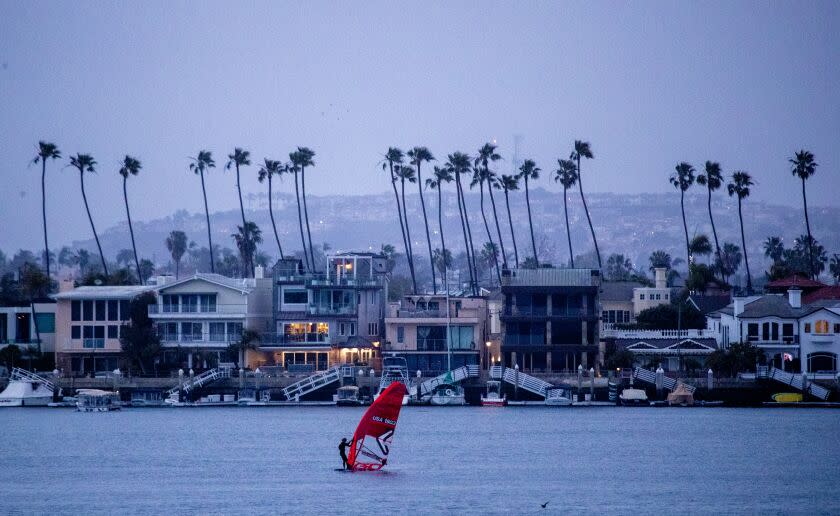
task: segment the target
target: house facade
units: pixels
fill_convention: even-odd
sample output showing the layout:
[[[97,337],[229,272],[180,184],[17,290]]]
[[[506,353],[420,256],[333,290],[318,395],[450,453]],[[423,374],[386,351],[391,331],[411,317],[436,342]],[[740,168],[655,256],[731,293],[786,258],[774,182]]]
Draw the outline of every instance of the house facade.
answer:
[[[525,371],[554,371],[575,370],[579,365],[588,368],[596,365],[599,353],[599,317],[601,313],[599,294],[601,279],[599,270],[589,269],[566,269],[542,268],[538,269],[513,269],[503,271],[501,291],[504,299],[500,318],[502,326],[501,359],[504,365],[510,367],[517,365]]]
[[[34,307],[35,318],[33,319],[33,307],[27,306],[0,307],[0,348],[10,344],[16,345],[23,348],[31,348],[39,350],[43,353],[55,353],[55,332],[56,324],[55,320],[56,304],[51,302],[35,302]],[[40,342],[37,340],[40,333]]]
[[[415,296],[404,297],[399,303],[390,304],[385,321],[385,340],[382,348],[384,352],[405,358],[410,371],[422,371],[427,375],[434,375],[466,365],[479,364],[482,360],[482,353],[486,356],[490,351],[487,346],[488,326],[488,301],[482,297],[448,297],[444,295],[431,295]]]

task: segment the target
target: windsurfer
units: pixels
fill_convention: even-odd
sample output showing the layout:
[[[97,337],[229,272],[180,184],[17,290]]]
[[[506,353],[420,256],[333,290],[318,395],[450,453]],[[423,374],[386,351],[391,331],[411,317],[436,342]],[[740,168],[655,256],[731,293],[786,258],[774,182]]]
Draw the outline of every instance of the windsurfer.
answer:
[[[346,448],[350,446],[350,442],[348,442],[347,438],[343,438],[338,446],[339,451],[343,464],[343,468],[347,470],[348,463],[348,459],[346,453]]]

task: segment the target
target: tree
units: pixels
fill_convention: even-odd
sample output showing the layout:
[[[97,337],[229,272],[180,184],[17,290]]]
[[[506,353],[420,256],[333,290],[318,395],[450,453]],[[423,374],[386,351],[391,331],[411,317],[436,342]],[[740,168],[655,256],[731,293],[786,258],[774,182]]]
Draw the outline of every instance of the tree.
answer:
[[[612,254],[608,257],[605,278],[609,281],[628,281],[633,273],[633,268],[631,260],[622,254]]]
[[[60,250],[58,254],[58,264],[67,267],[72,267],[77,265],[76,255],[73,249],[67,246],[63,246]]]
[[[628,369],[633,367],[635,359],[635,355],[630,351],[626,349],[618,350],[614,350],[605,356],[605,367],[609,370],[613,370],[621,368],[624,369]]]
[[[500,182],[495,172],[489,170],[489,163],[501,160],[501,156],[496,152],[497,145],[486,143],[479,151],[478,156],[475,160],[476,166],[480,165],[483,169],[483,174],[490,197],[492,210],[502,259],[503,267],[507,270],[507,256],[499,223],[493,190],[501,187]]]
[[[235,147],[234,152],[228,155],[228,161],[224,169],[229,170],[234,167],[236,174],[236,183],[238,194],[241,215],[243,226],[246,225],[246,220],[244,212],[244,206],[242,198],[242,194],[240,176],[240,167],[251,165],[250,156],[250,152],[239,147]]]
[[[529,225],[534,261],[537,267],[539,266],[539,262],[536,247],[534,235],[532,218],[529,194],[529,180],[535,180],[539,178],[540,168],[538,168],[533,160],[526,159],[520,168],[520,177],[524,179],[525,187],[527,212],[528,212]],[[600,267],[600,258],[599,260],[599,269]]]
[[[835,285],[840,284],[840,254],[835,253],[832,257],[830,261],[829,268],[830,273],[834,280]]]
[[[601,257],[596,237],[586,202],[582,185],[581,158],[594,159],[589,142],[579,140],[575,140],[574,145],[574,149],[571,154],[570,158],[576,162],[577,176],[577,180],[584,209],[587,219],[595,248],[599,269],[603,268],[602,267]]]
[[[770,258],[775,266],[781,262],[784,252],[784,246],[781,238],[777,236],[771,236],[766,239],[763,245],[765,257]]]
[[[42,166],[41,182],[42,198],[42,216],[44,239],[46,276],[50,278],[50,261],[48,240],[47,231],[46,208],[46,192],[45,185],[46,161],[49,159],[55,160],[60,158],[61,154],[57,146],[51,142],[39,141],[37,154],[33,161],[36,165],[39,161]]]
[[[742,255],[740,247],[732,243],[724,243],[724,244],[721,254],[720,260],[716,265],[726,283],[729,283],[729,277],[737,272],[740,266]]]
[[[690,254],[693,256],[697,255],[702,256],[709,256],[712,252],[712,247],[708,237],[704,234],[700,234],[693,237],[689,244]]]
[[[504,193],[506,208],[510,230],[511,238],[513,244],[515,261],[515,265],[518,269],[519,263],[518,250],[516,242],[509,201],[509,192],[519,190],[519,175],[502,175],[500,179],[497,183],[502,189]]]
[[[470,189],[477,185],[480,191],[480,211],[485,228],[489,243],[495,246],[486,217],[484,206],[484,185],[487,180],[484,169],[477,165],[474,165],[472,179],[470,183]],[[501,274],[497,258],[496,256],[495,269],[499,283],[501,283]]]
[[[264,163],[260,168],[258,172],[258,181],[262,183],[267,180],[268,184],[268,199],[270,219],[272,224],[273,231],[280,255],[281,260],[284,258],[282,247],[279,238],[276,227],[275,219],[273,213],[272,186],[272,176],[280,176],[289,169],[288,165],[283,165],[280,161],[270,160],[265,157]],[[243,224],[245,223],[243,216]]]
[[[199,175],[200,177],[206,217],[208,241],[210,256],[210,262],[211,272],[215,274],[215,263],[213,253],[214,247],[213,247],[210,222],[204,178],[204,173],[210,169],[215,167],[215,162],[210,151],[201,150],[195,158],[191,158],[192,161],[189,166],[190,170]]]
[[[406,239],[407,243],[407,256],[412,274],[413,285],[415,289],[414,293],[417,294],[414,272],[415,272],[414,263],[413,247],[405,196],[405,185],[406,181],[412,183],[416,182],[416,177],[413,168],[404,164],[395,167],[395,172],[401,183],[401,193],[402,211],[404,219]]]
[[[144,279],[140,267],[140,261],[138,257],[133,229],[127,197],[127,179],[130,175],[137,176],[142,168],[141,162],[136,158],[126,155],[120,168],[119,173],[123,179],[123,191],[129,229],[130,233],[135,264],[138,276],[139,284],[143,285]]]
[[[256,252],[257,246],[262,242],[261,229],[253,222],[249,221],[243,226],[237,226],[237,233],[231,235],[239,252],[240,257],[243,268],[243,276],[247,276],[254,262],[253,258]]]
[[[307,250],[306,240],[303,225],[303,217],[298,176],[301,170],[300,164],[302,157],[298,150],[289,154],[290,160],[290,165],[289,170],[294,176],[294,180],[299,227],[302,246],[303,257],[303,261],[308,271],[314,272],[314,265],[310,261],[310,256]]]
[[[747,293],[749,296],[752,292],[752,284],[745,241],[743,220],[742,211],[742,201],[750,195],[750,188],[753,184],[751,177],[747,172],[741,171],[737,171],[733,174],[731,182],[727,186],[727,190],[730,196],[737,196],[742,245],[744,256],[744,260],[747,276]]]
[[[128,323],[124,324],[120,331],[120,343],[121,349],[129,362],[129,367],[137,366],[144,376],[147,372],[147,368],[162,351],[160,339],[152,321],[148,315],[148,306],[157,303],[154,293],[146,292],[133,299],[130,303],[130,317]]]
[[[404,158],[404,154],[401,149],[394,147],[389,147],[384,157],[382,164],[382,170],[389,170],[390,176],[391,184],[394,195],[404,248],[409,268],[413,288],[412,292],[417,292],[416,281],[414,271],[413,262],[410,256],[409,247],[409,241],[406,236],[406,227],[401,203],[396,185],[397,181],[397,171],[403,162]]]
[[[313,270],[315,266],[314,252],[312,244],[310,225],[309,223],[305,183],[305,173],[306,167],[313,167],[315,163],[313,159],[316,153],[307,147],[298,147],[297,151],[290,156],[295,166],[300,169],[301,181],[301,195],[303,202],[303,208],[310,258]]]
[[[465,244],[467,259],[467,264],[470,275],[471,289],[475,296],[478,291],[478,280],[475,253],[472,241],[471,229],[460,177],[468,172],[470,168],[470,157],[466,154],[459,152],[455,152],[449,155],[447,165],[455,175],[456,190],[459,207],[459,212]]]
[[[433,257],[436,268],[438,269],[445,278],[446,274],[447,270],[451,267],[452,261],[452,256],[451,252],[447,249],[442,250],[439,248],[433,251]],[[448,290],[448,283],[445,279],[445,285]]]
[[[155,272],[155,268],[154,264],[151,260],[145,259],[140,259],[140,270],[142,277],[147,278],[151,277]]]
[[[434,259],[428,221],[423,193],[424,185],[421,173],[421,166],[423,162],[429,162],[435,159],[427,147],[414,147],[406,153],[410,159],[410,163],[416,168],[417,176],[417,181],[425,227],[429,256],[431,265],[433,289],[433,293],[437,294],[437,288]]]
[[[563,197],[565,222],[570,259],[570,266],[575,269],[574,260],[574,254],[571,241],[567,202],[568,198],[568,189],[573,187],[577,183],[578,177],[577,168],[574,161],[570,160],[558,160],[558,168],[555,173],[555,181],[560,182],[563,186]]]
[[[480,262],[488,271],[492,269],[494,265],[498,266],[498,246],[492,242],[486,242],[482,248],[480,254]],[[491,283],[492,285],[492,274],[488,274]],[[499,277],[499,285],[501,281]]]
[[[668,329],[702,329],[706,327],[705,316],[698,310],[691,305],[686,305],[683,301],[675,300],[675,304],[663,304],[643,310],[636,316],[636,326],[640,329],[649,329],[653,330]]]
[[[133,260],[133,251],[130,249],[122,249],[117,252],[116,258],[116,262],[118,266],[122,266],[124,267],[129,265]]]
[[[445,244],[444,230],[442,220],[442,190],[443,184],[451,182],[453,179],[451,170],[448,166],[440,167],[434,166],[434,177],[426,180],[427,187],[438,190],[438,219],[441,242],[442,256],[448,256],[450,260],[444,260],[442,264],[444,268],[441,271],[444,281],[444,285],[447,292],[449,291],[447,271],[450,264],[451,266],[451,254]],[[433,260],[436,260],[436,254],[433,252]],[[435,261],[436,265],[439,262]]]
[[[663,268],[671,270],[672,265],[671,258],[670,254],[663,250],[656,250],[649,256],[649,260],[650,264],[649,270],[653,272],[658,268]]]
[[[675,173],[669,179],[671,184],[680,191],[680,203],[685,235],[687,263],[692,263],[690,245],[687,228],[684,205],[684,194],[694,182],[694,174],[695,170],[693,166],[685,162],[681,162],[675,168]]]
[[[810,242],[812,238],[807,207],[807,201],[805,185],[806,180],[815,174],[818,165],[815,161],[814,155],[810,152],[803,149],[795,153],[795,157],[788,160],[792,165],[791,173],[801,179],[803,203],[807,234]],[[813,251],[809,246],[809,266],[810,264],[809,274],[812,279],[816,277],[814,269],[813,256]]]
[[[18,346],[13,344],[9,344],[4,347],[0,348],[0,363],[4,364],[6,368],[10,370],[15,367],[22,361],[22,353]]]
[[[231,343],[228,348],[228,354],[231,356],[238,356],[239,368],[244,368],[245,364],[245,354],[247,350],[257,350],[260,337],[259,333],[251,329],[245,329],[239,337],[239,339]]]
[[[711,369],[719,374],[734,377],[741,372],[746,372],[755,371],[756,364],[764,364],[766,361],[764,351],[748,343],[732,343],[728,349],[720,349],[713,352],[706,357],[705,367]]]
[[[29,302],[32,320],[36,333],[36,337],[39,354],[41,350],[41,342],[40,327],[38,323],[35,307],[36,300],[44,298],[48,295],[50,288],[50,278],[33,264],[27,264],[21,269],[20,284],[20,288],[21,296]]]
[[[90,154],[78,154],[70,158],[70,165],[78,169],[80,174],[80,178],[81,190],[88,218],[92,229],[99,253],[103,269],[107,277],[108,269],[101,246],[90,211],[86,195],[84,182],[85,172],[94,173],[96,162]]]
[[[712,192],[720,188],[723,183],[723,179],[720,164],[715,162],[705,161],[705,171],[697,176],[697,183],[703,186],[706,186],[708,195],[707,200],[708,211],[712,228],[718,262],[722,260],[721,253],[721,249],[716,231],[711,205],[711,200]]]
[[[173,230],[166,239],[165,244],[175,264],[176,269],[176,279],[179,279],[180,263],[182,258],[187,249],[187,236],[183,231],[177,230]],[[212,260],[212,252],[211,254],[211,262]]]

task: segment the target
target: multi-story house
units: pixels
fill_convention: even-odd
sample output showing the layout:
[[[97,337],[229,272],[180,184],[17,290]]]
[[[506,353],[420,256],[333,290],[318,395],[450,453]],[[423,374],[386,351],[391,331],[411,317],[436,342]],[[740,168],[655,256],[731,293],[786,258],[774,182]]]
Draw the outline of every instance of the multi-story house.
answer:
[[[85,375],[102,371],[111,371],[121,366],[122,358],[120,339],[120,327],[130,319],[132,300],[147,292],[153,292],[156,286],[84,286],[73,288],[72,282],[62,281],[60,287],[60,291],[52,296],[55,301],[55,335],[56,367],[66,374]]]
[[[262,334],[270,330],[272,303],[272,282],[270,278],[263,278],[263,267],[256,267],[255,278],[233,279],[217,274],[200,273],[174,282],[159,282],[157,288],[157,303],[148,307],[149,316],[154,322],[164,350],[162,363],[164,367],[183,367],[199,369],[214,367],[223,360],[230,344],[239,342],[245,329]]]
[[[654,286],[650,287],[638,282],[629,281],[613,282],[603,281],[601,288],[600,296],[601,308],[601,330],[612,330],[616,324],[627,324],[634,323],[638,315],[644,310],[671,302],[672,290],[667,284],[667,270],[663,268],[655,268],[654,273],[655,277]]]
[[[490,351],[486,345],[488,332],[488,302],[484,297],[448,297],[444,295],[411,295],[390,306],[385,321],[385,340],[382,351],[405,358],[410,371],[420,370],[428,374],[437,374],[466,365],[479,364],[484,353],[485,358]]]
[[[273,332],[262,339],[260,360],[262,364],[279,365],[291,371],[323,370],[340,363],[355,363],[374,366],[384,330],[385,304],[389,263],[384,255],[369,253],[340,253],[327,257],[327,271],[317,273],[305,272],[299,260],[290,258],[278,261],[273,270]]]
[[[526,371],[551,371],[574,370],[580,365],[586,368],[596,366],[599,350],[599,332],[598,323],[601,310],[599,299],[601,278],[599,270],[587,269],[542,268],[538,269],[515,269],[503,271],[501,292],[504,297],[501,319],[503,334],[501,348],[502,362],[509,367],[516,365]]]
[[[0,307],[0,348],[9,344],[13,344],[23,348],[31,348],[44,353],[53,353],[55,349],[55,317],[56,305],[52,302],[37,302],[32,306],[22,306]],[[35,318],[32,317],[34,307]],[[40,334],[40,342],[37,340]]]

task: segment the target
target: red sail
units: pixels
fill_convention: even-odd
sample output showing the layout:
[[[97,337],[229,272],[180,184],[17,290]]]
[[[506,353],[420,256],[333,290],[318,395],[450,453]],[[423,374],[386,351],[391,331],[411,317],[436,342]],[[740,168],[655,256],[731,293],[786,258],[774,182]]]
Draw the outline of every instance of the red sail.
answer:
[[[394,382],[382,392],[364,414],[354,434],[348,462],[349,467],[355,471],[375,471],[380,469],[386,464],[390,446],[406,390],[405,386],[399,382]]]

